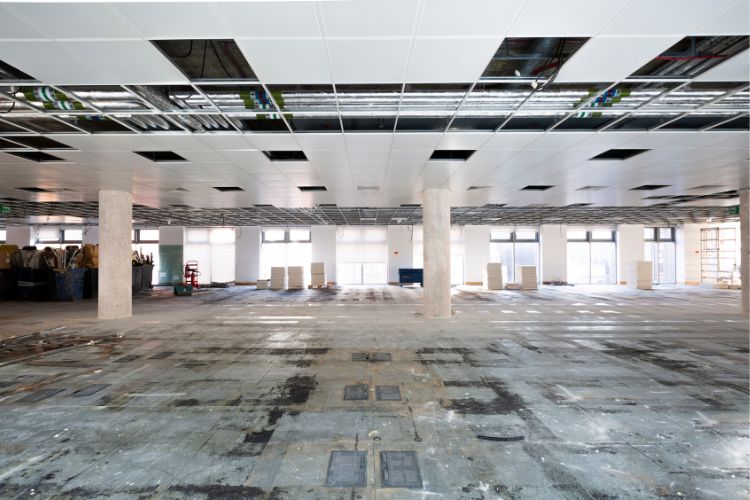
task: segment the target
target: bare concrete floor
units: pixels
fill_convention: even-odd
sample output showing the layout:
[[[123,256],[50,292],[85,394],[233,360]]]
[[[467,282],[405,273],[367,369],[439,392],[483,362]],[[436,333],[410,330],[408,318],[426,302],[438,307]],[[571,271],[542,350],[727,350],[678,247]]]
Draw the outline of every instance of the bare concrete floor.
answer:
[[[743,499],[748,497],[750,439],[748,429],[748,320],[739,314],[738,292],[675,287],[646,292],[614,287],[544,288],[535,292],[484,292],[468,288],[454,291],[455,318],[447,321],[426,320],[418,313],[421,290],[393,287],[277,292],[238,287],[178,298],[161,291],[135,300],[133,320],[96,322],[94,304],[0,304],[3,337],[55,329],[44,334],[5,340],[0,349],[0,498],[222,498],[311,499],[672,498]],[[419,474],[395,456],[382,457],[384,451],[414,451]],[[328,475],[331,451],[365,452],[338,456]],[[344,400],[347,385],[351,395],[367,399]]]

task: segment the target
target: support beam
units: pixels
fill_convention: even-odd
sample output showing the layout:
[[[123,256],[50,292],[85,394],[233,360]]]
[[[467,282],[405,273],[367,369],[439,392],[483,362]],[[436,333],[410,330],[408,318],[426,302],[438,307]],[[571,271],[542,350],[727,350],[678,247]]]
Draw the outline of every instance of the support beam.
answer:
[[[428,189],[423,192],[423,233],[424,276],[423,311],[425,317],[442,318],[451,318],[450,231],[450,191],[446,189]]]
[[[132,251],[132,194],[124,191],[101,190],[99,194],[99,272],[98,315],[99,319],[111,319],[126,318],[132,316],[132,263],[131,259]]]
[[[750,188],[745,188],[740,191],[740,235],[741,257],[741,288],[742,310],[744,314],[750,314]]]

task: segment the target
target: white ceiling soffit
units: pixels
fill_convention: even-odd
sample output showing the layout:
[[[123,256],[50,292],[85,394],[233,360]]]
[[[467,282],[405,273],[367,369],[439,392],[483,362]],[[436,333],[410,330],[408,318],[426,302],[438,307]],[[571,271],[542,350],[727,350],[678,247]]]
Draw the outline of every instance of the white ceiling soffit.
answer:
[[[563,65],[556,79],[558,83],[573,82],[616,82],[625,78],[684,37],[675,34],[675,36],[647,37],[596,37],[589,40]]]
[[[750,49],[740,53],[712,68],[695,78],[696,81],[739,82],[750,80]]]
[[[502,42],[502,38],[494,37],[490,38],[418,38],[415,42],[406,82],[413,83],[440,83],[473,82],[479,78]]]
[[[506,37],[553,37],[592,36],[598,33],[604,25],[614,17],[624,4],[621,0],[535,0],[526,3],[518,18],[508,32]]]
[[[314,38],[302,39],[298,38],[286,39],[255,38],[253,39],[237,39],[236,42],[260,80],[268,84],[316,84],[331,83],[331,77],[328,67],[325,45],[322,38]]]
[[[746,0],[738,0],[728,8],[717,12],[714,16],[709,18],[694,31],[694,34],[699,36],[706,35],[745,35],[750,34],[750,3]]]
[[[112,5],[140,34],[144,38],[151,40],[216,38],[215,39],[231,38],[223,19],[213,4],[194,2],[119,2]]]
[[[687,33],[692,34],[693,30],[710,17],[730,6],[736,0],[632,0],[612,21],[601,30],[600,35],[640,35],[644,36],[673,34],[682,37]]]
[[[120,40],[114,41],[92,40],[85,41],[0,41],[0,59],[45,83],[70,85],[83,84],[175,84],[188,81],[150,42],[142,40]]]

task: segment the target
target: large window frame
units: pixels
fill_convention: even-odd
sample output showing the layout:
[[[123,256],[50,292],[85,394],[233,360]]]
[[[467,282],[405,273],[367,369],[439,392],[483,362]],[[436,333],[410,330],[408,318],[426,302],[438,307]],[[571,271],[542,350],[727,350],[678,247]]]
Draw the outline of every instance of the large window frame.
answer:
[[[83,227],[55,227],[43,226],[39,229],[53,229],[57,231],[57,238],[53,239],[41,239],[38,235],[35,241],[35,245],[38,246],[58,248],[64,248],[67,246],[82,245],[83,231]],[[75,231],[79,237],[73,237],[69,236]]]
[[[587,252],[589,261],[587,274],[588,278],[586,281],[575,281],[575,283],[582,284],[617,284],[617,246],[616,230],[611,228],[586,228],[583,237],[571,237],[569,233],[582,231],[579,229],[569,229],[568,230],[567,244],[588,244]],[[605,279],[604,282],[598,282],[594,283],[594,275],[593,271],[594,267],[594,245],[599,246],[604,243],[613,245],[614,262],[612,263],[611,276],[609,280]],[[571,253],[568,248],[569,262]],[[571,274],[569,269],[567,274]]]
[[[283,229],[279,228],[274,228],[263,228],[261,232],[262,234],[262,243],[311,243],[311,232],[309,227],[292,227],[284,228],[284,240],[276,239],[268,239],[266,233],[268,231],[279,231]],[[301,238],[297,233],[301,231],[307,231],[307,237]]]
[[[518,266],[518,255],[517,244],[523,245],[531,243],[536,244],[535,253],[535,265],[537,268],[537,281],[541,279],[540,264],[541,259],[540,236],[540,229],[536,227],[507,229],[500,227],[490,228],[490,245],[495,244],[511,244],[512,263],[503,263],[503,278],[504,282],[516,282],[516,270]],[[503,233],[507,236],[496,236]],[[533,232],[533,238],[529,235]],[[502,247],[500,251],[502,254]]]
[[[7,240],[7,229],[5,228],[0,228],[0,244],[5,244]]]
[[[652,262],[652,282],[655,284],[676,284],[676,228],[672,227],[646,227],[644,230],[644,259],[650,259]],[[672,269],[666,269],[666,263],[671,257]],[[667,251],[669,252],[669,256],[665,257]],[[670,246],[670,250],[665,250]]]

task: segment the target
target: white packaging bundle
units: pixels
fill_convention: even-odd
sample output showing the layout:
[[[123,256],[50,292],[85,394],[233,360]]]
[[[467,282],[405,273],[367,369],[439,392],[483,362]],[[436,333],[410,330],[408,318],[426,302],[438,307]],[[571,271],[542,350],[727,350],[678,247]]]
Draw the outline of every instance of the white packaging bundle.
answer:
[[[304,267],[300,266],[288,266],[288,289],[303,289],[305,285],[304,282]]]
[[[533,290],[538,288],[537,274],[536,270],[536,266],[519,266],[520,269],[521,283],[522,288],[526,290]]]
[[[326,286],[326,276],[325,263],[319,262],[312,262],[311,265],[311,283],[313,287]]]
[[[485,274],[485,278],[484,283],[486,288],[490,290],[500,290],[503,288],[502,275],[502,263],[488,263],[486,267]]]
[[[269,288],[276,290],[285,289],[286,287],[287,271],[286,267],[271,267],[271,276]]]

